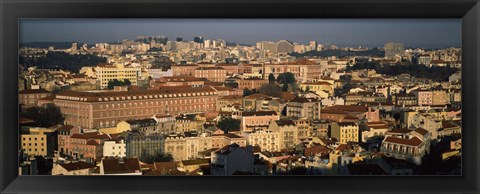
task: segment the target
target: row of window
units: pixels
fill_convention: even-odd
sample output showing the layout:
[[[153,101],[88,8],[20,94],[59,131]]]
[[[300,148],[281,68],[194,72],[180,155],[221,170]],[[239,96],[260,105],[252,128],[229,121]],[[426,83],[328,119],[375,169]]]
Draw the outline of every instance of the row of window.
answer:
[[[32,150],[36,151],[35,152],[39,151],[35,148],[35,149],[30,149],[32,148],[28,149],[28,152],[32,152]],[[43,152],[45,150],[43,148],[39,150]]]
[[[142,103],[144,102],[136,103],[128,103],[128,107],[147,107],[156,105],[157,106],[172,105],[182,103],[186,103],[184,104],[190,103],[188,104],[195,103],[205,103],[215,102],[214,98],[199,99],[197,100],[196,98],[192,100],[193,99],[175,100],[150,102],[149,104],[148,102]],[[121,103],[123,104],[118,103],[115,107],[115,104],[110,105],[108,104],[104,105],[100,105],[100,109],[101,109],[120,108],[123,106],[123,108],[127,108],[127,103]]]
[[[21,138],[25,141],[27,138],[25,137]],[[30,137],[27,139],[30,141],[33,139]],[[45,139],[43,137],[39,139],[43,141]],[[36,138],[32,138],[36,141],[39,140],[35,137]]]

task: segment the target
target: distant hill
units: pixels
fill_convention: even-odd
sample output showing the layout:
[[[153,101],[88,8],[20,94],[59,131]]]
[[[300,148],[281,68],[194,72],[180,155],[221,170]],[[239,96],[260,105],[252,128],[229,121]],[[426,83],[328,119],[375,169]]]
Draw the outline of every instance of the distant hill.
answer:
[[[66,49],[71,48],[73,42],[30,42],[26,43],[20,43],[20,47],[38,48],[44,48],[46,49],[51,46],[54,46],[55,49]],[[83,43],[79,43],[78,46],[83,45]]]

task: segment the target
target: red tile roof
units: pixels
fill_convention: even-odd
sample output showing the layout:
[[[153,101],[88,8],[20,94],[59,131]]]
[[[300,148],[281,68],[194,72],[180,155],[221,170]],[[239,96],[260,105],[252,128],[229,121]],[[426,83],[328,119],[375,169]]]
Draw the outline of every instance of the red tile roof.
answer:
[[[418,128],[413,131],[415,131],[422,135],[425,135],[429,132],[425,129],[421,128]]]
[[[132,173],[139,172],[141,172],[140,164],[138,158],[125,158],[121,159],[115,158],[104,158],[102,161],[104,169],[104,173],[107,174]],[[121,163],[120,160],[124,160]]]
[[[65,125],[64,125],[58,128],[57,131],[69,131],[73,128],[75,127],[72,125],[67,125],[69,124]]]
[[[68,171],[81,170],[83,169],[94,168],[96,165],[80,161],[79,162],[75,162],[64,164],[60,164],[60,166],[61,166]]]
[[[107,97],[109,101],[113,101],[109,98],[112,98],[116,101],[118,96],[122,101],[121,97],[127,97],[140,96],[142,99],[146,97],[149,98],[155,98],[155,94],[158,98],[171,98],[166,95],[173,94],[178,94],[182,95],[191,94],[195,94],[200,93],[200,95],[214,95],[216,91],[213,88],[209,87],[196,88],[188,86],[174,86],[172,87],[163,87],[157,90],[133,91],[125,91],[103,92],[92,92],[70,91],[63,91],[57,94],[56,99],[79,101],[83,98],[88,102],[95,102],[102,101]],[[159,95],[163,95],[163,97],[158,96]],[[77,97],[79,99],[73,99]],[[127,101],[127,98],[123,99]],[[69,97],[74,97],[70,99]]]
[[[244,112],[243,111],[242,116],[246,117],[244,116],[276,116],[277,114],[277,112],[273,111],[252,111],[248,112]]]
[[[44,89],[26,89],[18,92],[20,93],[18,94],[32,94],[47,93],[52,93]]]
[[[390,137],[385,138],[384,142],[388,142],[391,143],[407,145],[414,146],[419,146],[423,141],[421,140],[417,137],[415,137],[408,139],[394,137],[388,136]]]

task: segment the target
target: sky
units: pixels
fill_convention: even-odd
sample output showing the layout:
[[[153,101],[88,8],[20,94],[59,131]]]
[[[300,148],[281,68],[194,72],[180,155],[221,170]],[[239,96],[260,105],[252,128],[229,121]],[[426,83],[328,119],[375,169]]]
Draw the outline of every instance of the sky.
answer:
[[[387,42],[399,42],[404,43],[405,47],[435,48],[456,47],[461,47],[461,19],[20,19],[20,43],[35,42],[80,42],[89,44],[103,42],[117,42],[117,40],[132,39],[140,35],[153,36],[163,35],[174,41],[176,37],[181,37],[185,40],[193,40],[193,36],[202,36],[206,39],[222,39],[231,42],[254,45],[257,41],[278,41],[284,39],[307,45],[309,41],[314,40],[321,44],[329,43],[341,46],[358,46],[371,47],[382,46]]]

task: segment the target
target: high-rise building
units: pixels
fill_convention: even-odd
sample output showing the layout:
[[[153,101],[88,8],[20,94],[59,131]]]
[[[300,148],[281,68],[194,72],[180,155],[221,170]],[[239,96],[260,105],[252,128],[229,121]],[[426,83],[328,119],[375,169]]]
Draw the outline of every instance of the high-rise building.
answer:
[[[384,45],[385,55],[386,58],[394,58],[396,55],[403,56],[405,50],[404,47],[403,43],[397,43],[389,42]]]
[[[77,51],[78,49],[78,43],[74,42],[73,42],[71,47],[71,51]]]
[[[178,42],[182,42],[183,40],[183,38],[181,37],[177,37],[176,40]]]
[[[305,45],[301,44],[299,44],[295,43],[294,46],[294,52],[299,53],[305,53],[307,49],[306,49]]]
[[[294,51],[294,47],[293,43],[287,40],[280,40],[277,44],[277,52],[280,53],[290,53]]]
[[[277,52],[277,44],[273,42],[267,41],[262,41],[257,43],[257,48],[264,51],[268,51],[266,50],[273,52]]]
[[[172,41],[167,41],[166,45],[166,49],[169,50],[176,50],[176,42]]]
[[[194,40],[193,41],[197,43],[203,43],[204,41],[202,36],[198,36],[194,37]]]
[[[317,50],[317,42],[315,41],[310,41],[310,42],[309,46],[310,44],[310,50]]]
[[[212,41],[210,40],[204,40],[204,48],[211,48],[212,46]]]

